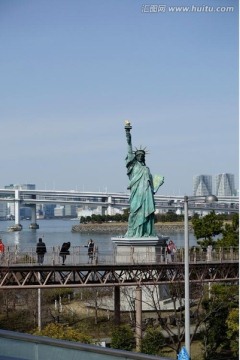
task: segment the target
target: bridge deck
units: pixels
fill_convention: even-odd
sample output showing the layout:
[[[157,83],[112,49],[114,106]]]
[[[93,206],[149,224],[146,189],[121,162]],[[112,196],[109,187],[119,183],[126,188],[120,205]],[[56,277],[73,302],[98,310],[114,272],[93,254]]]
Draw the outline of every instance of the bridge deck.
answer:
[[[184,264],[179,262],[174,263],[152,264],[125,264],[105,265],[107,264],[92,265],[88,264],[84,265],[68,265],[64,266],[58,265],[53,266],[45,265],[41,266],[37,265],[22,265],[0,266],[0,289],[18,288],[50,288],[55,287],[64,288],[83,287],[122,286],[155,285],[170,283],[184,283],[185,279],[184,274]],[[237,260],[233,261],[217,262],[202,262],[189,264],[189,279],[191,283],[227,282],[234,283],[238,282],[239,276],[239,265]]]

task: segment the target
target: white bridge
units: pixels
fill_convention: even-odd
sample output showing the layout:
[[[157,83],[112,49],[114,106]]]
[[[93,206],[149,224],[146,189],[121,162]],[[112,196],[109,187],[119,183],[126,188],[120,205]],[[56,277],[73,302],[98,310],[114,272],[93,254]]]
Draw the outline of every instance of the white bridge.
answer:
[[[121,208],[121,209],[129,207],[129,193],[99,192],[81,192],[77,191],[43,190],[31,190],[9,189],[0,189],[0,202],[13,202],[15,206],[15,225],[21,229],[20,220],[20,207],[24,206],[32,208],[31,219],[31,228],[39,228],[36,222],[36,205],[45,203],[54,204],[71,204],[91,206],[93,205],[102,207],[102,213],[112,214],[112,208]],[[219,197],[217,203],[208,204],[204,202],[205,197],[197,196],[188,197],[191,199],[191,209],[210,211],[212,210],[220,212],[238,212],[239,206],[239,198],[235,196]],[[170,209],[175,210],[184,208],[184,196],[169,196],[155,195],[155,201],[156,209]]]

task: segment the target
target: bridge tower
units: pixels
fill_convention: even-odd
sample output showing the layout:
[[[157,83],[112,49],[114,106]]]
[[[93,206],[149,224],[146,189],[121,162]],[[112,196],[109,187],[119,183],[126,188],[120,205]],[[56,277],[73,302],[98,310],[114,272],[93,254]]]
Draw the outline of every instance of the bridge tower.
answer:
[[[15,221],[15,225],[20,225],[20,203],[19,190],[15,190],[15,198],[14,205]]]
[[[30,206],[31,210],[31,224],[29,226],[30,229],[39,229],[39,226],[36,221],[36,204],[33,204]]]
[[[22,230],[22,225],[20,223],[20,201],[19,190],[16,189],[14,192],[15,193],[14,206],[15,224],[16,225],[11,226],[10,229],[12,231],[18,231]]]
[[[109,195],[108,200],[107,215],[113,215],[112,212],[112,196],[110,196]]]

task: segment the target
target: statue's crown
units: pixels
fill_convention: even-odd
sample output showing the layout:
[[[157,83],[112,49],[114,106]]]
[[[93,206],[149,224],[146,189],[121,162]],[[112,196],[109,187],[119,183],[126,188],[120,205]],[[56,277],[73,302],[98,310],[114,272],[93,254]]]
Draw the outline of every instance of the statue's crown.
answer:
[[[142,148],[140,144],[140,148],[138,149],[136,148],[135,152],[134,150],[135,155],[141,154],[145,154],[143,155],[148,154],[148,151],[146,149],[146,147]]]

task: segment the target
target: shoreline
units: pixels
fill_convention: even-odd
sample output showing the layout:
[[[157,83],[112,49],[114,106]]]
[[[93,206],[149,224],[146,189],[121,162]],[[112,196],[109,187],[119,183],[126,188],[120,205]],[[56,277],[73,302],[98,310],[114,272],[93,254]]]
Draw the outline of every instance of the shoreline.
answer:
[[[91,233],[114,234],[121,235],[126,233],[127,231],[128,224],[126,223],[105,223],[101,224],[80,224],[72,226],[72,232],[85,233]],[[184,232],[184,223],[156,223],[155,226],[156,231],[161,234],[166,235],[170,232]],[[192,226],[193,225],[189,224],[189,231],[191,232],[193,231]]]

